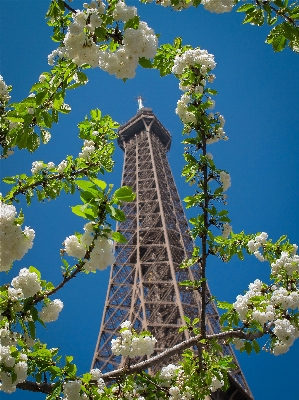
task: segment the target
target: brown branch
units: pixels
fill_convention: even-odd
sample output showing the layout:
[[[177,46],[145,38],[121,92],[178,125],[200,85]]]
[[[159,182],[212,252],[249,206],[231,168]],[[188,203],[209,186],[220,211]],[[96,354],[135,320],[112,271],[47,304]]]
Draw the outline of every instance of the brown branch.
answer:
[[[269,3],[271,2],[269,1],[263,1],[255,0],[256,6],[257,4],[260,8],[262,5],[266,5],[269,6],[272,11],[278,16],[279,16],[296,28],[298,28],[298,26],[293,18],[290,17],[283,12],[281,12],[281,9],[277,9]],[[283,8],[282,9],[283,11]]]
[[[114,379],[121,376],[123,374],[129,375],[133,374],[138,373],[151,367],[161,362],[161,361],[168,360],[172,355],[180,353],[184,350],[190,347],[197,346],[199,341],[203,339],[202,335],[200,334],[196,336],[184,341],[165,351],[147,360],[141,362],[134,365],[129,368],[125,367],[103,374],[102,378],[106,381]],[[225,340],[229,338],[236,338],[248,340],[252,341],[261,337],[268,332],[255,332],[245,333],[240,330],[234,331],[221,332],[217,334],[207,335],[205,339],[208,340],[214,339],[221,340]]]
[[[73,13],[75,13],[76,15],[77,11],[70,6],[64,1],[63,3],[64,3],[65,8],[72,12]]]
[[[158,355],[129,367],[128,366],[103,374],[102,379],[107,382],[123,376],[139,373],[165,360],[169,359],[170,356],[177,354],[190,347],[197,346],[199,341],[203,339],[201,335],[197,335],[176,345],[172,348],[166,350]],[[206,340],[218,339],[219,340],[225,340],[229,338],[238,338],[248,340],[256,340],[268,332],[255,332],[245,333],[240,330],[233,330],[231,331],[223,332],[211,335],[206,335]],[[24,390],[48,394],[52,393],[55,384],[47,383],[40,383],[29,381],[25,381],[17,384],[17,388]]]
[[[69,175],[68,177],[64,176],[66,174],[62,173],[47,175],[41,179],[37,181],[27,185],[22,186],[22,184],[19,184],[19,188],[13,193],[12,192],[12,197],[8,200],[13,200],[16,196],[20,194],[24,194],[27,190],[31,189],[35,189],[39,186],[44,186],[48,184],[50,182],[58,179],[59,180],[65,179],[66,180],[70,180],[77,176],[78,175],[82,174],[84,175],[89,171],[91,167],[98,167],[102,165],[99,161],[95,163],[79,169],[74,171],[70,171]]]
[[[17,384],[17,388],[23,390],[34,392],[44,393],[47,394],[51,394],[54,386],[54,384],[44,383],[40,383],[29,381],[25,381]]]

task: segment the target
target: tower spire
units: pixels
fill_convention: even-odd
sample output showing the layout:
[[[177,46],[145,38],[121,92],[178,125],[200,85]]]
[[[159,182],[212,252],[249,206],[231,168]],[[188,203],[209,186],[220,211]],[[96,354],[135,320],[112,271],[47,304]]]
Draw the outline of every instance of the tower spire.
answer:
[[[138,110],[141,110],[143,107],[144,109],[143,100],[145,100],[140,94],[137,98],[138,104]]]

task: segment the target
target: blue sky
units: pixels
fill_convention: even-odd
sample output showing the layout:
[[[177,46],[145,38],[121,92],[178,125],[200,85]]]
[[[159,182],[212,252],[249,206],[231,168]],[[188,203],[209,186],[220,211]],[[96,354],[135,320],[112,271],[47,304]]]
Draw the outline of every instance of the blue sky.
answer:
[[[160,36],[160,43],[172,42],[175,37],[182,36],[184,44],[202,47],[215,55],[217,66],[214,72],[217,77],[213,85],[218,92],[215,110],[223,114],[226,120],[225,130],[230,140],[212,145],[209,149],[217,165],[231,173],[232,185],[228,192],[228,206],[234,232],[244,230],[248,233],[266,231],[273,240],[286,233],[292,242],[299,244],[298,223],[298,147],[299,143],[298,56],[290,51],[274,54],[271,47],[264,43],[268,28],[242,25],[242,15],[233,12],[221,15],[212,14],[201,8],[178,12],[153,5],[142,6],[136,1],[131,1],[138,9],[141,16]],[[136,97],[141,94],[163,124],[173,134],[169,160],[181,197],[193,192],[180,176],[183,163],[181,139],[182,125],[174,112],[180,93],[175,77],[160,78],[157,72],[138,68],[136,78],[125,83],[97,69],[88,72],[90,82],[84,87],[69,93],[66,102],[72,106],[71,114],[61,117],[59,124],[53,128],[51,142],[34,153],[16,152],[14,156],[1,162],[1,175],[6,176],[24,172],[30,175],[31,163],[36,160],[52,161],[57,164],[68,154],[77,155],[82,141],[77,138],[78,130],[76,126],[93,108],[100,108],[104,114],[109,114],[120,123],[124,123],[137,112]],[[27,95],[32,84],[37,81],[41,72],[48,70],[47,55],[56,47],[50,38],[51,30],[43,20],[49,1],[32,1],[0,0],[0,72],[7,84],[13,85],[12,100],[17,102]],[[99,329],[109,275],[108,271],[78,277],[58,294],[65,306],[57,323],[48,324],[47,331],[41,330],[39,336],[51,347],[59,347],[62,355],[74,355],[80,373],[86,372],[90,367]],[[71,213],[69,206],[77,204],[77,199],[64,195],[59,200],[43,203],[34,202],[30,208],[23,204],[25,223],[37,231],[34,246],[22,261],[16,262],[11,273],[1,276],[1,282],[10,281],[21,268],[33,265],[42,271],[42,277],[56,284],[61,280],[59,250],[64,239],[75,231],[82,231],[84,221]],[[288,398],[298,398],[297,372],[298,368],[299,344],[295,343],[286,355],[275,357],[267,353],[249,356],[236,354],[256,400],[267,399],[280,400],[287,391]],[[212,261],[209,271],[209,283],[212,293],[221,300],[233,301],[256,278],[266,280],[269,273],[269,266],[249,256],[243,264],[236,260],[229,264]],[[115,155],[116,164],[114,173],[105,175],[107,182],[120,186],[123,157],[123,152],[118,148]],[[42,398],[46,396],[16,391],[10,399]],[[74,0],[72,6],[80,9],[81,1]],[[1,190],[4,194],[7,189],[2,183]]]

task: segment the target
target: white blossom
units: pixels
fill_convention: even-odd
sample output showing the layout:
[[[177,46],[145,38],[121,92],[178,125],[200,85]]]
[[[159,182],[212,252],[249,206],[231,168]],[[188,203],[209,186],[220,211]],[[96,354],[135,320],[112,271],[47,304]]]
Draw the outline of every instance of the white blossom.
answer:
[[[226,171],[220,171],[220,175],[219,173],[221,183],[222,183],[223,192],[225,192],[231,185],[230,174],[225,172]]]
[[[67,166],[67,162],[66,160],[62,160],[58,166],[57,165],[57,169],[58,173],[62,173],[65,169]]]
[[[120,333],[121,337],[116,338],[111,340],[111,349],[113,354],[118,355],[134,357],[139,356],[150,355],[154,352],[154,348],[157,341],[154,337],[148,335],[144,336],[140,335],[140,336],[133,335],[131,328],[131,324],[129,321],[125,321],[122,325],[123,330]]]
[[[63,302],[59,299],[55,299],[55,300],[45,304],[45,305],[39,313],[39,318],[44,322],[49,322],[56,321],[61,310],[62,310],[63,306]]]
[[[205,9],[211,12],[217,13],[221,13],[230,12],[235,4],[233,0],[202,0],[201,4],[203,5]]]
[[[0,104],[6,103],[10,98],[8,87],[4,81],[2,76],[0,74]]]
[[[232,230],[231,224],[230,226],[228,223],[224,223],[223,225],[222,232],[222,237],[224,238],[228,238]]]
[[[44,168],[44,163],[41,161],[34,161],[32,164],[32,166],[31,171],[33,175],[38,173],[38,172]]]
[[[84,246],[80,243],[78,238],[74,235],[70,235],[72,236],[67,237],[64,242],[65,250],[68,255],[77,258],[83,258],[86,252],[86,250]]]
[[[35,235],[34,230],[27,227],[26,226],[22,232],[21,226],[14,223],[17,212],[16,213],[16,208],[12,205],[10,205],[0,202],[0,240],[1,244],[0,249],[0,271],[8,271],[15,260],[21,260],[28,250],[32,248]]]
[[[24,268],[22,269],[21,269],[18,276],[12,279],[11,286],[12,286],[16,289],[21,289],[23,293],[25,298],[31,297],[38,293],[42,288],[41,289],[40,281],[38,275],[34,272],[30,272],[28,268]]]
[[[188,50],[182,54],[177,54],[174,60],[174,65],[172,69],[172,72],[177,75],[181,75],[187,67],[198,65],[210,70],[214,69],[216,66],[213,55],[208,53],[207,51],[197,48]]]

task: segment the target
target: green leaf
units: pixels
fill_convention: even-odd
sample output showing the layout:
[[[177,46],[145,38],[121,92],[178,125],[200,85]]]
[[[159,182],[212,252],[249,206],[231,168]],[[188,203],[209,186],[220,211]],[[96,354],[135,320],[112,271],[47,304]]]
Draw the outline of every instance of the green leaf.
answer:
[[[115,199],[118,200],[128,202],[134,201],[136,196],[131,187],[125,186],[123,186],[115,191],[114,196]]]
[[[272,46],[275,52],[279,52],[283,50],[285,47],[287,43],[287,40],[285,36],[281,35],[273,37]]]
[[[244,12],[246,11],[255,9],[255,6],[253,4],[249,3],[242,5],[241,7],[237,9],[237,12]]]
[[[96,35],[99,42],[101,42],[105,40],[106,38],[107,30],[103,27],[99,27],[95,28],[95,35]]]
[[[87,180],[76,180],[74,181],[77,186],[81,189],[88,191],[88,189],[92,188],[93,190],[95,187],[95,185],[91,182]]]
[[[32,272],[36,273],[39,279],[41,278],[41,274],[39,270],[32,266],[29,267],[29,272],[34,273]]]
[[[139,25],[140,17],[138,16],[136,16],[132,18],[127,21],[124,26],[124,30],[125,30],[129,28],[137,29]]]
[[[28,325],[31,338],[34,339],[35,339],[36,335],[36,330],[35,323],[32,321],[28,321]]]
[[[142,58],[139,58],[139,63],[141,67],[146,68],[153,68],[153,66],[152,62],[148,59],[144,57],[140,57]]]
[[[77,206],[72,206],[71,209],[74,214],[81,217],[86,218],[87,218],[86,215],[86,211],[85,213],[86,206],[84,205],[75,205]]]
[[[30,312],[34,322],[38,320],[38,313],[37,309],[33,306],[30,308]]]
[[[66,356],[65,359],[66,364],[68,364],[72,362],[73,360],[73,356]]]
[[[113,232],[111,236],[114,241],[120,243],[127,243],[127,239],[119,232]]]
[[[257,355],[260,351],[260,347],[259,343],[255,340],[253,340],[253,348],[256,354],[257,352]]]
[[[92,178],[91,181],[99,187],[101,188],[99,189],[105,190],[105,189],[107,186],[106,182],[103,181],[96,178]]]
[[[106,205],[106,209],[109,214],[110,214],[112,219],[122,222],[126,220],[126,219],[125,215],[123,211],[113,207],[114,206],[108,205]]]
[[[44,121],[45,126],[49,128],[53,127],[52,126],[52,122],[53,120],[51,115],[47,112],[43,111],[41,114],[42,117]]]
[[[53,106],[53,108],[57,110],[60,110],[61,107],[64,102],[64,99],[63,92],[59,92],[54,95]]]
[[[218,301],[217,302],[217,307],[222,309],[226,309],[230,310],[233,309],[233,305],[230,303],[223,301],[224,302]]]
[[[250,355],[252,351],[252,346],[251,342],[246,341],[244,344],[244,348],[247,354]]]
[[[42,104],[44,100],[48,97],[49,92],[48,90],[44,90],[44,91],[37,93],[36,98],[36,105],[38,105]]]
[[[4,177],[6,178],[2,178],[2,181],[8,184],[14,184],[16,182],[16,178],[14,177]]]
[[[28,135],[27,144],[28,149],[30,152],[34,152],[38,148],[40,144],[40,140],[38,134],[37,135],[34,131],[32,134]]]

